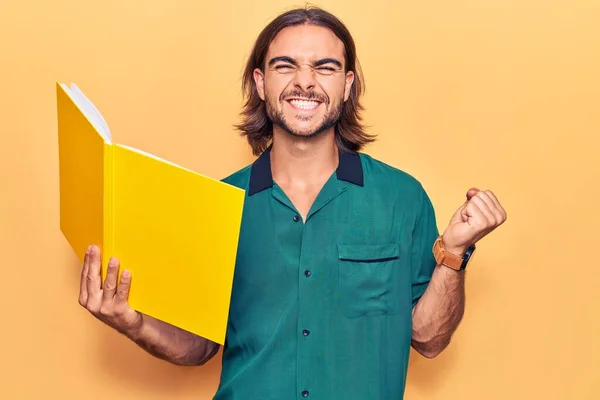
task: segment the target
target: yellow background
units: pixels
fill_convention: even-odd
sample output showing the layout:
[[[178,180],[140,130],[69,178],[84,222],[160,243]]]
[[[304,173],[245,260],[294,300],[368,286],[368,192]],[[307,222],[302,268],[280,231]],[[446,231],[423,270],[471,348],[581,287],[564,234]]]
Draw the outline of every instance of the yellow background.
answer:
[[[412,354],[406,399],[600,399],[600,277],[598,260],[600,91],[600,3],[596,0],[543,0],[386,2],[338,0],[317,3],[339,14],[354,34],[367,81],[366,121],[380,140],[366,150],[374,156],[412,173],[423,182],[436,206],[441,230],[464,198],[465,191],[472,185],[494,189],[509,213],[507,223],[482,242],[468,274],[466,317],[449,349],[433,361]],[[155,1],[4,1],[0,9],[0,183],[0,255],[2,262],[0,297],[0,398],[5,399],[210,399],[218,384],[220,356],[201,368],[176,367],[153,358],[87,314],[77,303],[79,266],[59,231],[55,81],[75,81],[95,102],[108,121],[116,141],[149,151],[218,179],[253,161],[247,144],[231,129],[241,105],[240,78],[246,56],[259,30],[279,12],[299,3],[276,1],[245,2]]]

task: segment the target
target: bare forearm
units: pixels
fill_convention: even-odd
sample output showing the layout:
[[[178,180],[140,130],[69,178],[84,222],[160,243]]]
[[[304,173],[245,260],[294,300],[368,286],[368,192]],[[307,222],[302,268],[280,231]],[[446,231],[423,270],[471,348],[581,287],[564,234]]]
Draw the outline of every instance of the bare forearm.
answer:
[[[166,323],[143,314],[141,327],[134,332],[125,333],[128,337],[149,353],[154,356],[175,364],[188,366],[195,365],[202,365],[212,358],[219,348],[218,344]]]
[[[465,271],[456,271],[444,266],[437,266],[434,271],[429,286],[413,310],[412,346],[421,354],[429,358],[434,357],[447,347],[453,334],[458,326],[463,316],[465,307],[464,280]]]

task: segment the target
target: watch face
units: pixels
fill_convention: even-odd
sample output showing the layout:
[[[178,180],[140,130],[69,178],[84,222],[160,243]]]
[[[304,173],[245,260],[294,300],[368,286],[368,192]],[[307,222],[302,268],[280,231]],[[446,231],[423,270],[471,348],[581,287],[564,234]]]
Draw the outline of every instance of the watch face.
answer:
[[[461,270],[466,268],[466,267],[470,260],[472,258],[475,251],[475,245],[469,247],[463,256],[463,261],[461,266]]]

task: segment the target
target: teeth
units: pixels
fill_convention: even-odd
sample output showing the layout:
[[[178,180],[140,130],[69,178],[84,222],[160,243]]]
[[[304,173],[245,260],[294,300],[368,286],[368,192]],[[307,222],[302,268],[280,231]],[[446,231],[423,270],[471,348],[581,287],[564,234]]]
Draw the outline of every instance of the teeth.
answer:
[[[301,109],[306,110],[310,110],[315,108],[320,104],[316,101],[302,100],[291,100],[290,103],[294,106]]]

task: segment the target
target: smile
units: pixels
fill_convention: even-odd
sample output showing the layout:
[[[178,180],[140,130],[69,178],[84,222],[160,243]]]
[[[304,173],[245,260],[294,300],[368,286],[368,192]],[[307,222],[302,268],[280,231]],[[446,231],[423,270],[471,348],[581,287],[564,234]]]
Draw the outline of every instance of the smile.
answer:
[[[321,104],[320,102],[312,100],[294,99],[289,99],[288,102],[295,108],[299,110],[306,111],[314,110],[316,108]]]

